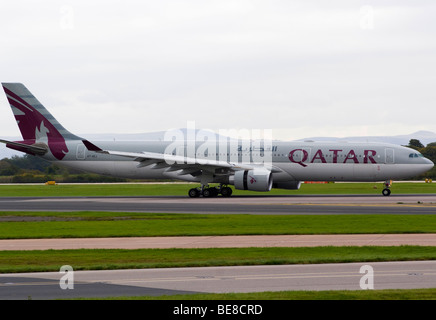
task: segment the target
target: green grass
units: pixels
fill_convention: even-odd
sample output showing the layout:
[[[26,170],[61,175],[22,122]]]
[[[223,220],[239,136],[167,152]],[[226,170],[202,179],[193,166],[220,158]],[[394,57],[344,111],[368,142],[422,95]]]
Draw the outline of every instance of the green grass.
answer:
[[[388,247],[365,246],[361,247],[319,247],[297,248],[223,248],[201,249],[138,249],[134,250],[114,249],[49,250],[33,251],[0,251],[0,273],[58,271],[62,265],[71,265],[74,270],[103,270],[149,268],[188,267],[256,265],[303,264],[326,263],[368,262],[387,261],[426,260],[436,260],[436,251],[434,247],[422,246],[398,246]]]
[[[236,215],[178,214],[150,213],[86,212],[1,212],[0,217],[0,239],[39,238],[109,237],[119,237],[180,236],[245,235],[323,234],[406,233],[436,233],[436,215],[246,215],[240,214]]]
[[[198,186],[198,184],[95,184],[76,185],[68,184],[61,184],[53,186],[39,185],[27,185],[0,185],[0,196],[6,197],[25,196],[162,196],[166,195],[171,196],[187,196],[188,189]],[[300,190],[288,190],[274,189],[269,193],[234,190],[234,195],[292,195],[315,194],[369,194],[380,195],[383,188],[383,183],[332,183],[328,184],[302,184]],[[406,182],[402,183],[394,183],[391,189],[394,194],[429,193],[436,193],[436,183],[417,183]]]

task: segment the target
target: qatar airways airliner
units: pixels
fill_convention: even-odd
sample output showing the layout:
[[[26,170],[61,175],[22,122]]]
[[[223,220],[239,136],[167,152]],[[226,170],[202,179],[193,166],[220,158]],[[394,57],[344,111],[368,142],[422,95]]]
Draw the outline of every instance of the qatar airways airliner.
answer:
[[[144,179],[175,179],[199,183],[199,187],[190,189],[187,195],[194,197],[232,196],[232,189],[227,185],[233,185],[236,189],[266,192],[273,188],[290,189],[299,189],[301,181],[352,181],[369,182],[384,181],[385,187],[381,193],[386,196],[390,195],[390,180],[410,178],[430,170],[434,164],[417,151],[403,146],[381,143],[334,143],[307,141],[303,142],[280,142],[269,139],[243,140],[203,135],[174,133],[166,135],[165,139],[158,141],[115,141],[91,142],[67,131],[22,83],[2,83],[3,87],[21,133],[23,139],[19,141],[0,140],[10,148],[70,167],[90,172],[118,177]],[[209,187],[213,183],[219,184],[219,187]]]

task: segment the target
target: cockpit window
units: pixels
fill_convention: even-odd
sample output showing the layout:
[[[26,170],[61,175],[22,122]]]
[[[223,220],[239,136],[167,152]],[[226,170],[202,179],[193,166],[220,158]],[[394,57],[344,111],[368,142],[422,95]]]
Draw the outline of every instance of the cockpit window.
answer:
[[[422,157],[424,156],[420,153],[410,153],[409,156],[409,158],[415,158]]]

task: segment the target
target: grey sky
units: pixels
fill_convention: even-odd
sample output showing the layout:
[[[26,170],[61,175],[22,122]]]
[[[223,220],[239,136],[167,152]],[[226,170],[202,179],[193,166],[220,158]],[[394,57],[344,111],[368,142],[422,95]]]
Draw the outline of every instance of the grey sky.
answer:
[[[436,131],[436,81],[436,2],[432,1],[246,1],[231,0],[207,1],[26,1],[0,2],[0,81],[5,82],[23,82],[65,127],[76,134],[99,133],[136,133],[185,127],[188,121],[195,121],[197,128],[221,129],[240,128],[274,129],[274,138],[288,140],[314,136],[345,136],[406,134],[419,130]],[[19,132],[3,92],[0,96],[0,136],[18,136]]]

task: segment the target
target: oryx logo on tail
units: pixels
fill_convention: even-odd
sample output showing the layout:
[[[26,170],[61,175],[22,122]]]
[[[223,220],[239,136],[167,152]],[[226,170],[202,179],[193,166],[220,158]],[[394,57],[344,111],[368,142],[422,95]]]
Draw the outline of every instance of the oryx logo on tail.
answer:
[[[46,145],[56,159],[62,160],[69,151],[65,141],[67,139],[81,139],[73,135],[60,125],[57,121],[45,108],[30,92],[25,86],[19,83],[2,83],[3,87],[7,97],[22,135],[24,141],[17,142],[23,145]],[[20,146],[11,146],[18,150],[33,154],[32,148],[27,149]]]

